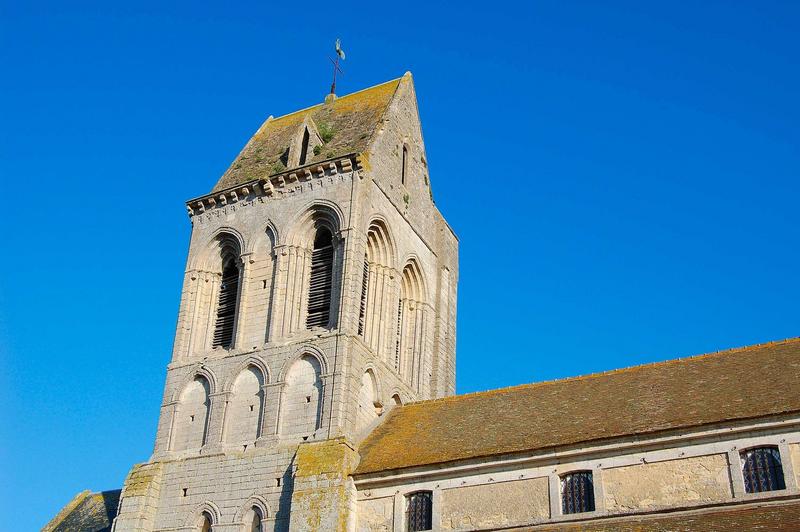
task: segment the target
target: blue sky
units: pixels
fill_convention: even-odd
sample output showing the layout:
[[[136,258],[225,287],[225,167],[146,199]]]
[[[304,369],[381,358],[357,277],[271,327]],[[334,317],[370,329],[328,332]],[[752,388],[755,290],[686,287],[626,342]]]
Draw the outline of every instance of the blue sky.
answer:
[[[119,488],[132,463],[145,461],[151,452],[167,363],[169,359],[190,227],[182,202],[207,192],[263,120],[320,102],[330,85],[329,57],[334,39],[341,36],[347,55],[338,93],[348,93],[413,71],[415,77],[436,202],[461,239],[457,387],[459,393],[593,372],[798,335],[800,191],[800,62],[796,28],[800,9],[795,2],[602,2],[385,3],[145,2],[0,3],[0,177],[5,192],[0,270],[0,442],[0,499],[20,530],[36,530],[78,491]]]

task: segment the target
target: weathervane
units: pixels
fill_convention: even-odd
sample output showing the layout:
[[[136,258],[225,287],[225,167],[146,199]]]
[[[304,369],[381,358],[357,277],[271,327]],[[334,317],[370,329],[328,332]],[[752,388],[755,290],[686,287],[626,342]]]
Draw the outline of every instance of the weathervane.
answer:
[[[341,46],[340,39],[337,38],[335,43],[336,59],[329,59],[333,64],[333,82],[332,82],[330,94],[335,94],[336,82],[336,78],[337,72],[343,74],[343,70],[339,67],[339,63],[340,59],[345,61],[345,54]]]

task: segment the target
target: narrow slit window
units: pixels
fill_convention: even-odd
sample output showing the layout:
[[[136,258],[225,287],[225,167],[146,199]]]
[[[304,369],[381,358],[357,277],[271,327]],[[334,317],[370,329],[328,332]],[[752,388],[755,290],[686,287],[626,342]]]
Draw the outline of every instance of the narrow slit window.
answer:
[[[367,301],[367,295],[369,280],[369,265],[366,254],[365,256],[363,266],[363,270],[362,287],[359,312],[358,335],[363,336],[364,335]]]
[[[406,181],[407,168],[408,154],[408,148],[404,144],[402,151],[401,174],[401,184],[405,185]]]
[[[329,327],[332,284],[333,254],[332,235],[326,227],[318,228],[315,238],[312,252],[308,302],[308,312],[306,322],[307,328],[320,327]]]
[[[587,512],[591,512],[595,510],[595,506],[592,471],[580,471],[561,476],[562,514],[571,514]]]
[[[780,453],[776,447],[761,447],[743,451],[741,455],[742,467],[745,489],[746,493],[758,493],[786,489]]]
[[[407,496],[406,512],[407,532],[427,531],[432,529],[432,491],[418,491]]]
[[[304,130],[299,161],[299,165],[301,166],[306,164],[307,157],[310,138],[309,131],[307,127]]]
[[[224,264],[218,298],[217,313],[212,342],[212,347],[221,347],[227,349],[232,346],[236,315],[239,284],[239,270],[234,257],[228,257]]]

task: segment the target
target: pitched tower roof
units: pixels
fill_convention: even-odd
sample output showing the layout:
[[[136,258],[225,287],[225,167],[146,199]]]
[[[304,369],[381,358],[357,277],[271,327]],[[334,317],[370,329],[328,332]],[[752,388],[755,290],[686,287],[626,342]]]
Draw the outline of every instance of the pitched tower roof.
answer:
[[[332,135],[317,154],[309,153],[306,163],[310,164],[353,153],[362,153],[367,149],[380,122],[401,83],[411,83],[411,73],[406,73],[403,77],[341,97],[277,118],[269,117],[249,141],[211,191],[216,192],[283,171],[287,165],[287,153],[304,123],[312,123],[318,132],[329,131]]]

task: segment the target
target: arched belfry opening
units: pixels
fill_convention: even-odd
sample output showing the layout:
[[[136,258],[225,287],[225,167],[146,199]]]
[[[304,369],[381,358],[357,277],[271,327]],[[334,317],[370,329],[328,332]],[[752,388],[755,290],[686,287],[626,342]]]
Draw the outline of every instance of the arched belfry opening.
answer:
[[[233,346],[239,295],[240,273],[238,251],[227,247],[222,250],[222,270],[217,302],[215,323],[212,340],[212,347],[221,347],[227,349]]]
[[[288,233],[287,243],[278,255],[276,284],[278,296],[271,309],[270,338],[290,337],[308,330],[333,329],[337,327],[344,241],[339,235],[341,213],[327,205],[314,205],[303,213],[291,227]]]
[[[333,238],[330,229],[323,225],[317,228],[314,238],[311,256],[311,264],[309,280],[307,312],[306,324],[307,328],[319,327],[328,328],[330,324],[330,317],[333,271],[333,259],[334,255]]]

